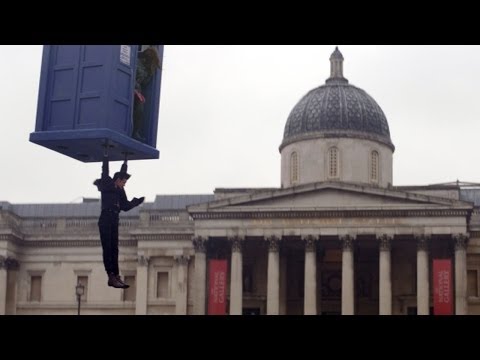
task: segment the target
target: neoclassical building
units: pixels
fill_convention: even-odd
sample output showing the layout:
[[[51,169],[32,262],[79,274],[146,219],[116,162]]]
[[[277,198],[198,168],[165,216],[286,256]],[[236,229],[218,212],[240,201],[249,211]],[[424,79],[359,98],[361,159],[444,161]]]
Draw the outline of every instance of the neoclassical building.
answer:
[[[363,90],[352,85],[343,75],[343,56],[336,48],[330,58],[331,71],[326,83],[308,92],[295,106],[288,117],[279,151],[281,155],[281,186],[277,188],[216,189],[212,195],[158,195],[154,201],[121,215],[120,234],[120,271],[131,287],[125,291],[108,287],[103,265],[97,223],[100,206],[98,199],[89,199],[77,204],[14,204],[0,201],[0,314],[77,314],[75,287],[79,282],[86,288],[80,302],[81,314],[208,314],[211,263],[222,259],[228,264],[225,282],[225,308],[227,314],[318,315],[324,314],[399,315],[431,313],[435,288],[432,283],[432,264],[435,259],[450,259],[452,264],[453,310],[455,314],[480,314],[479,280],[480,266],[480,185],[459,183],[422,186],[394,186],[392,172],[394,147],[385,115],[375,100]]]

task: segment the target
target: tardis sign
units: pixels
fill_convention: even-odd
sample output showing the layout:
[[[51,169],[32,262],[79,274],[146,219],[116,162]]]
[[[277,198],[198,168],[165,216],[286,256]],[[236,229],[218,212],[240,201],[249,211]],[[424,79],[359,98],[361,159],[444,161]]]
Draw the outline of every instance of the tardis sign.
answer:
[[[30,141],[83,162],[100,162],[107,146],[110,160],[124,160],[127,155],[128,160],[143,159],[159,159],[159,152],[156,148],[160,96],[161,72],[163,56],[163,45],[44,45],[43,53],[35,132],[30,134]]]

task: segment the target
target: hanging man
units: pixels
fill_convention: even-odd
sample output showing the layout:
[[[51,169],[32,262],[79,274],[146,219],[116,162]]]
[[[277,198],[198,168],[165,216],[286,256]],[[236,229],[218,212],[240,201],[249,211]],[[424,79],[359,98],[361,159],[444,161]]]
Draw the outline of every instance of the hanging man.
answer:
[[[139,205],[144,201],[144,197],[138,198],[134,198],[130,201],[128,201],[124,188],[127,181],[131,175],[127,173],[127,159],[122,165],[120,171],[114,174],[113,179],[109,176],[109,163],[107,154],[105,152],[102,167],[102,174],[100,179],[95,180],[94,184],[101,193],[101,214],[98,223],[103,253],[103,260],[108,279],[108,286],[125,289],[130,286],[123,282],[119,274],[118,255],[118,246],[119,240],[118,236],[119,220],[119,215],[120,211],[127,211]]]

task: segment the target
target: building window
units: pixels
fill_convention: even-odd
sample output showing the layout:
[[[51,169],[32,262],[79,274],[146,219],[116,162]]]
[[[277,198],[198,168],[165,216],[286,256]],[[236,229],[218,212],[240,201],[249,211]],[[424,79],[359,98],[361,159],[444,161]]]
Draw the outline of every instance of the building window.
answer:
[[[467,296],[470,297],[478,297],[478,274],[477,270],[468,270],[467,273]]]
[[[328,171],[329,175],[329,178],[334,179],[338,179],[339,177],[339,152],[337,148],[333,147],[329,149],[328,154],[328,161],[329,167]]]
[[[371,182],[376,183],[378,183],[379,163],[379,153],[376,151],[372,151],[371,154],[371,163],[370,176]]]
[[[292,152],[291,157],[290,167],[291,173],[291,183],[293,184],[298,182],[299,178],[298,158],[298,156],[297,152]]]
[[[124,282],[131,287],[124,289],[123,296],[123,301],[135,301],[136,297],[136,285],[135,276],[125,276],[124,278]]]
[[[30,291],[30,301],[33,301],[40,302],[41,300],[42,276],[40,276],[34,275],[36,276],[31,276]]]
[[[85,302],[87,301],[88,291],[88,276],[77,276],[77,284],[80,284],[84,286],[84,292],[81,298],[81,302]]]
[[[157,275],[157,298],[169,298],[169,273],[167,272],[158,272]]]

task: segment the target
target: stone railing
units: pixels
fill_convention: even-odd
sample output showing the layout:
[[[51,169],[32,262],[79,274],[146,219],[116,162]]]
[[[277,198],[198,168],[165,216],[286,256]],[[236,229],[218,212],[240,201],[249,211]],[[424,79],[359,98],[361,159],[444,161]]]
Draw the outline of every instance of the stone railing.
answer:
[[[189,217],[187,211],[159,211],[155,212],[150,212],[148,217],[150,226],[160,226],[166,223],[183,223],[193,221]]]
[[[98,226],[98,219],[92,219],[88,218],[90,219],[70,219],[66,221],[65,227],[69,229],[76,228],[74,229],[81,228],[97,228]]]

